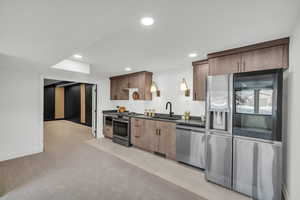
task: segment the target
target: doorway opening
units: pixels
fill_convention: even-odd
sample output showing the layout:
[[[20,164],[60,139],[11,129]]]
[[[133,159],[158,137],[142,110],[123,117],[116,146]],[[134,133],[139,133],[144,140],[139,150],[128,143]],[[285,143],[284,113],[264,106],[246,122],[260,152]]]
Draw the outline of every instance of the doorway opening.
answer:
[[[94,84],[66,81],[50,79],[44,79],[44,122],[55,121],[61,120],[79,125],[85,126],[86,128],[81,130],[87,130],[95,139],[97,136],[97,86],[98,85]]]

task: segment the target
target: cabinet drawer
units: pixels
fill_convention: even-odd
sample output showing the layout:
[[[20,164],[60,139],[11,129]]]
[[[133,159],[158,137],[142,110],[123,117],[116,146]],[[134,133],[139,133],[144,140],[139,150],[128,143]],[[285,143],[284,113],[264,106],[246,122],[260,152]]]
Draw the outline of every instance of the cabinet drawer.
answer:
[[[142,119],[138,119],[134,118],[133,120],[132,118],[132,125],[135,127],[141,127],[142,123]]]

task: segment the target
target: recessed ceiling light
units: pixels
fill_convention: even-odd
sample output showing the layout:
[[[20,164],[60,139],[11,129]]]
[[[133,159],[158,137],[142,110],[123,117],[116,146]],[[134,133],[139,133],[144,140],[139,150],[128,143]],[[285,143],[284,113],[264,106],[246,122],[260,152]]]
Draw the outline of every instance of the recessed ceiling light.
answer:
[[[73,57],[77,59],[82,59],[82,55],[78,54],[73,55]]]
[[[188,56],[191,58],[197,57],[197,53],[190,53]]]
[[[154,19],[150,17],[145,17],[141,19],[141,24],[146,26],[150,26],[153,25],[154,21]]]
[[[129,67],[126,67],[125,70],[126,71],[130,71],[133,70]]]

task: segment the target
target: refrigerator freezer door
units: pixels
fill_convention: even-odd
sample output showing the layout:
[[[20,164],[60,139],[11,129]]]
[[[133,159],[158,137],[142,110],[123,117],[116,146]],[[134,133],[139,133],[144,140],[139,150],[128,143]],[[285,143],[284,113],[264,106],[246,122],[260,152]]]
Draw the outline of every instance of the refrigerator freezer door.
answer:
[[[210,110],[220,110],[229,109],[229,75],[219,75],[217,76],[209,76],[208,79],[208,83],[209,89],[208,87],[209,92]]]
[[[247,139],[239,137],[235,137],[233,141],[233,189],[238,192],[251,196],[255,199],[262,200],[281,200],[281,152],[282,150],[281,143],[274,144],[256,140]]]
[[[205,130],[200,131],[198,130],[194,130],[182,128],[177,128],[176,131],[177,134],[176,139],[177,144],[176,147],[176,159],[181,162],[186,163],[199,168],[205,169]]]
[[[231,188],[232,186],[232,137],[230,136],[218,134],[212,134],[208,133],[206,139],[207,139],[206,148],[206,178],[207,180],[218,184],[223,186],[227,188]]]

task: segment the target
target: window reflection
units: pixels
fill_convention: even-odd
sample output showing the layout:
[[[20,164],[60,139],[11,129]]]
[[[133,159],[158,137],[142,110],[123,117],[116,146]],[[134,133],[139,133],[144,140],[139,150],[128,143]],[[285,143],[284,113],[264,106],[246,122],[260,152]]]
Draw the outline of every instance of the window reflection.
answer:
[[[273,95],[273,90],[271,89],[261,89],[259,92],[259,114],[270,115],[272,115],[272,111]]]
[[[245,113],[254,114],[254,90],[239,90],[241,91],[236,91],[236,112],[239,113]]]

